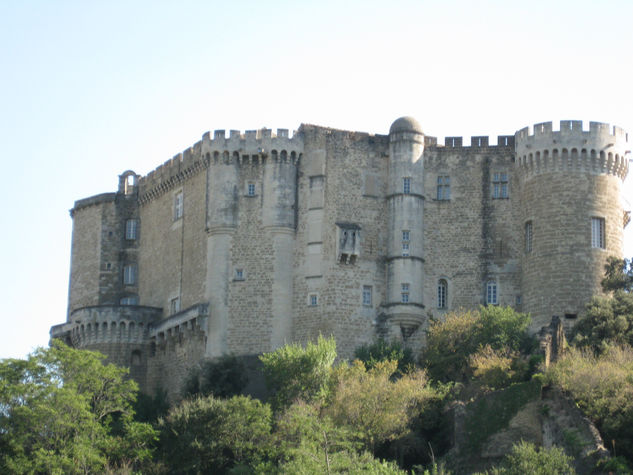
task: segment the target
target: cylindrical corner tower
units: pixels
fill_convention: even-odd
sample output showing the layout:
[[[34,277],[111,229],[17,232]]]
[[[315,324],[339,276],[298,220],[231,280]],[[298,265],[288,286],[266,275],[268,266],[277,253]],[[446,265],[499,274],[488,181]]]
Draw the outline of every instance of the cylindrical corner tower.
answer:
[[[209,159],[207,182],[208,190],[206,195],[213,198],[207,201],[207,272],[206,295],[210,303],[210,313],[213,317],[209,319],[207,333],[208,337],[205,353],[207,357],[216,357],[227,353],[226,337],[229,320],[228,296],[231,271],[231,250],[238,219],[238,153],[231,155],[227,150],[221,153],[216,151]]]
[[[292,288],[294,239],[295,231],[297,166],[298,153],[294,151],[289,152],[285,150],[279,151],[273,150],[270,157],[266,158],[264,167],[263,200],[263,221],[264,229],[271,234],[273,250],[272,309],[272,316],[271,349],[279,348],[292,339]]]
[[[390,338],[405,338],[418,328],[424,321],[424,307],[422,299],[424,270],[423,217],[424,200],[423,169],[424,134],[418,122],[411,117],[403,117],[396,120],[390,128],[390,148],[389,175],[387,193],[388,224],[387,279],[386,312],[389,328]]]
[[[582,121],[560,121],[560,131],[553,131],[551,122],[534,125],[533,135],[525,128],[516,133],[516,169],[520,190],[521,210],[518,225],[524,236],[521,264],[523,310],[532,314],[532,329],[536,330],[549,323],[554,315],[559,315],[569,329],[583,313],[585,306],[592,296],[602,293],[600,284],[608,255],[622,256],[623,224],[624,215],[621,194],[622,182],[628,173],[628,163],[625,155],[630,145],[627,135],[622,129],[591,121],[589,131],[582,131]]]

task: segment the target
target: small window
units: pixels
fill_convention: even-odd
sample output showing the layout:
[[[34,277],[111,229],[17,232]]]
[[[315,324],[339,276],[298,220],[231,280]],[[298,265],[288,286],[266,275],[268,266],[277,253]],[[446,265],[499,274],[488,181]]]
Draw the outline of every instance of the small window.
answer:
[[[362,300],[363,306],[372,306],[372,290],[373,292],[372,286],[363,286],[362,291]]]
[[[591,244],[593,248],[600,248],[605,249],[605,222],[604,218],[599,218],[595,217],[591,219]]]
[[[407,283],[402,283],[401,286],[401,302],[404,303],[408,303],[409,301],[409,284]]]
[[[120,305],[138,305],[138,296],[134,295],[129,295],[131,296],[127,296],[120,299]]]
[[[408,230],[403,230],[402,233],[402,240],[403,242],[407,241],[406,242],[410,241],[410,231]]]
[[[133,264],[123,266],[123,281],[124,285],[135,285],[137,280],[137,267]]]
[[[235,271],[235,280],[241,281],[244,280],[244,272],[242,268],[236,268]]]
[[[489,305],[498,305],[498,297],[497,284],[495,280],[491,280],[487,282],[486,289],[486,303]]]
[[[182,219],[184,210],[183,192],[179,192],[175,195],[174,202],[174,220]]]
[[[450,200],[450,176],[443,175],[437,177],[437,200]]]
[[[136,219],[129,219],[126,221],[125,238],[127,240],[136,240],[138,236],[138,220]]]
[[[532,251],[532,223],[533,222],[529,221],[525,223],[525,252],[527,253],[531,253]]]
[[[403,193],[405,194],[409,194],[411,191],[411,179],[410,177],[407,177],[403,178]]]
[[[447,309],[447,293],[448,287],[446,279],[441,279],[438,281],[437,296],[437,305],[439,309]]]
[[[492,187],[492,198],[509,198],[509,191],[508,187],[509,183],[508,178],[508,174],[499,172],[493,174]]]
[[[409,256],[410,249],[409,242],[407,241],[403,241],[402,244],[402,256],[406,257]]]
[[[308,302],[309,300],[309,306],[317,306],[318,304],[318,295],[316,294],[310,294],[309,297]]]
[[[247,185],[247,196],[255,196],[255,192],[256,188],[255,187],[255,183],[251,182],[250,181]]]
[[[136,366],[141,364],[141,351],[139,350],[133,350],[131,354],[131,364],[132,366]]]
[[[180,297],[175,297],[170,300],[170,313],[171,315],[175,314],[179,312],[181,307],[180,302]]]

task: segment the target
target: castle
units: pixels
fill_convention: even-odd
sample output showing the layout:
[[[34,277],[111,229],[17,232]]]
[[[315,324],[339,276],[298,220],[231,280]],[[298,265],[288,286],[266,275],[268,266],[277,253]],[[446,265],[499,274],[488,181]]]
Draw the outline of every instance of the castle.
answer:
[[[611,255],[622,256],[623,228],[630,218],[621,201],[621,188],[628,171],[630,141],[622,129],[593,121],[585,131],[581,121],[561,121],[559,131],[549,122],[518,130],[514,135],[498,136],[494,146],[486,136],[472,137],[469,147],[458,137],[446,137],[443,145],[424,133],[416,120],[404,116],[393,123],[387,136],[345,131],[304,124],[291,136],[287,130],[216,131],[142,178],[130,170],[119,176],[118,191],[78,200],[72,209],[73,229],[68,322],[52,327],[51,337],[61,338],[76,347],[102,351],[114,362],[128,367],[145,392],[160,387],[175,390],[188,368],[205,358],[226,354],[251,355],[273,350],[288,342],[304,342],[320,334],[336,336],[340,356],[350,357],[356,347],[380,336],[421,348],[430,316],[440,317],[448,311],[482,305],[507,305],[531,314],[533,332],[545,325],[557,314],[569,327],[583,312],[584,305],[599,289],[606,259]]]

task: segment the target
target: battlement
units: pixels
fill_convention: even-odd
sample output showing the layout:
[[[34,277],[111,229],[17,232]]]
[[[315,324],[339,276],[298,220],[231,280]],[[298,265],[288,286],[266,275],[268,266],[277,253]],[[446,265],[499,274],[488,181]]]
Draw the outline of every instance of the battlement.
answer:
[[[288,129],[278,129],[275,135],[271,129],[264,128],[257,130],[248,130],[243,133],[236,130],[231,130],[227,138],[225,130],[215,130],[212,139],[209,131],[202,136],[202,155],[217,156],[221,154],[231,159],[235,157],[240,158],[262,158],[272,155],[280,156],[284,151],[288,154],[294,153],[298,156],[303,150],[303,136],[295,132],[290,136]]]
[[[526,177],[538,174],[548,170],[580,171],[597,174],[612,174],[624,179],[628,173],[629,164],[626,154],[631,152],[628,135],[622,128],[604,123],[589,122],[589,130],[583,130],[583,121],[563,120],[560,124],[560,130],[553,130],[553,122],[536,123],[532,128],[526,127],[516,132],[516,164]]]
[[[463,148],[467,147],[472,149],[481,148],[498,147],[509,148],[513,148],[515,144],[515,136],[501,135],[497,137],[497,145],[491,145],[489,136],[471,136],[469,146],[463,144],[463,137],[459,136],[453,136],[445,137],[444,142],[444,148]]]
[[[545,122],[536,124],[532,127],[525,127],[516,132],[515,137],[518,155],[541,149],[569,147],[592,149],[602,151],[609,147],[611,152],[623,155],[630,147],[628,133],[619,127],[597,122],[589,122],[589,130],[583,130],[583,121],[573,120],[561,120],[559,130],[554,130],[552,122]]]

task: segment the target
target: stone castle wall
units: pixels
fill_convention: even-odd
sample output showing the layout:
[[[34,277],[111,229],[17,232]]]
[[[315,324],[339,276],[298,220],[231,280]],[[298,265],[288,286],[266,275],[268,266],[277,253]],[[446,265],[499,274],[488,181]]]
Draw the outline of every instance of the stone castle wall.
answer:
[[[53,327],[51,334],[77,346],[102,350],[118,363],[128,365],[146,392],[165,387],[176,398],[188,369],[203,359],[224,354],[253,355],[273,350],[287,342],[307,342],[322,334],[336,337],[340,357],[350,358],[357,347],[378,337],[395,338],[417,350],[423,346],[428,317],[486,304],[492,282],[496,303],[532,313],[535,331],[558,314],[568,325],[582,314],[584,302],[597,292],[607,256],[622,253],[623,210],[619,195],[629,166],[623,155],[629,139],[623,131],[592,123],[587,132],[576,122],[563,122],[558,132],[548,123],[497,138],[497,145],[490,145],[488,137],[473,137],[469,146],[459,137],[447,137],[441,146],[410,118],[396,120],[389,135],[374,135],[303,125],[293,136],[284,129],[211,134],[143,178],[130,171],[121,174],[118,191],[75,202],[68,323]],[[144,336],[137,340],[114,339],[106,332],[131,325],[145,324]],[[604,248],[592,248],[591,218],[604,219]],[[138,219],[138,236],[133,240],[123,238],[127,219]],[[137,265],[137,281],[124,285],[123,267]],[[109,316],[95,328],[94,308],[101,308]],[[77,338],[83,332],[103,330],[103,337]],[[526,248],[526,222],[531,222],[531,251]],[[440,301],[439,285],[445,285],[445,302]],[[408,176],[410,191],[402,189]],[[495,196],[495,185],[505,188]]]

